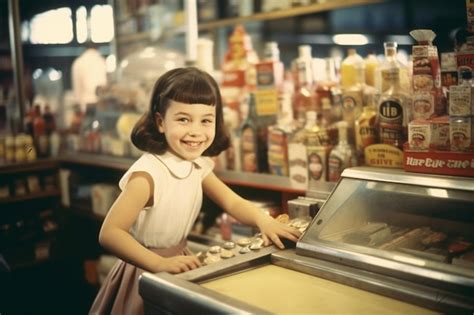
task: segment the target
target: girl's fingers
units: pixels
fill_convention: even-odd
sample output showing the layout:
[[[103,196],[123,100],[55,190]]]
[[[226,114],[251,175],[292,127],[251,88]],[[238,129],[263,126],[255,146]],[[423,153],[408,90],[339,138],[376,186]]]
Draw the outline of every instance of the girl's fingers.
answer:
[[[266,234],[262,233],[262,238],[264,242],[264,246],[268,246],[270,243],[271,242]]]
[[[274,244],[281,249],[284,249],[284,246],[279,237],[277,234],[273,234],[270,238],[273,244]]]

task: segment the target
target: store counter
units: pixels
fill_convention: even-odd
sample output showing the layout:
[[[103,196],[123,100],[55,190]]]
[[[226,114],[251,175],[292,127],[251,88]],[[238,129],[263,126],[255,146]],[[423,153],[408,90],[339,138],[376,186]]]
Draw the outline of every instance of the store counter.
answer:
[[[294,248],[279,250],[274,245],[219,261],[179,275],[144,273],[140,280],[140,294],[145,299],[145,314],[154,314],[160,311],[180,313],[372,313],[428,314],[433,313],[471,313],[474,309],[474,185],[471,178],[433,176],[370,168],[355,168],[345,170],[341,179]]]

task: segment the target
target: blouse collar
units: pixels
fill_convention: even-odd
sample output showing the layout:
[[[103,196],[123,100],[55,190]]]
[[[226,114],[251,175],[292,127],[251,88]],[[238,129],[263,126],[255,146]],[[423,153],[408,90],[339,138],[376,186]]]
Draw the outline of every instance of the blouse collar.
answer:
[[[192,161],[182,159],[182,158],[168,151],[163,154],[159,155],[153,155],[159,160],[163,163],[173,176],[179,179],[183,179],[189,177],[194,167],[201,168],[202,159],[198,158]]]

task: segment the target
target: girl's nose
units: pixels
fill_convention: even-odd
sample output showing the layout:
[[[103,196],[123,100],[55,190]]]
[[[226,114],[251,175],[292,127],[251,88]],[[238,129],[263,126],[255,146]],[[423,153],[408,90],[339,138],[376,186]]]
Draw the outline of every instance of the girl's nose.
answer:
[[[188,132],[188,134],[192,136],[196,136],[200,134],[201,133],[200,129],[202,128],[198,125],[200,124],[192,124],[189,129]]]

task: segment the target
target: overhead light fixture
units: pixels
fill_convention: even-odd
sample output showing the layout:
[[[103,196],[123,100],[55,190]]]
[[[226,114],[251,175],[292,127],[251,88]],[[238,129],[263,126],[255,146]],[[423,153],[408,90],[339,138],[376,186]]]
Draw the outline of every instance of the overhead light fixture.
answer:
[[[365,45],[369,43],[368,37],[364,35],[360,34],[336,34],[338,35],[334,35],[332,39],[335,44],[342,45],[358,46]]]

